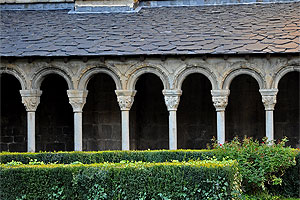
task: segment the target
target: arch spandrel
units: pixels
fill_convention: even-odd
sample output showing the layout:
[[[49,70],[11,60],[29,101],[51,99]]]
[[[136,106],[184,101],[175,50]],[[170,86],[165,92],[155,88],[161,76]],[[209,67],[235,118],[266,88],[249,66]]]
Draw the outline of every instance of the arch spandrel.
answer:
[[[231,83],[234,78],[240,75],[249,75],[253,77],[257,82],[259,86],[260,89],[264,89],[266,86],[265,80],[264,79],[262,75],[258,72],[253,69],[247,68],[239,68],[241,69],[236,69],[232,71],[225,77],[223,82],[222,85],[222,89],[229,89]]]
[[[132,90],[136,89],[135,88],[136,83],[140,77],[142,75],[147,73],[151,73],[157,75],[163,83],[164,89],[170,89],[168,79],[166,73],[161,70],[158,69],[153,67],[143,67],[138,69],[131,74],[128,80],[127,87],[127,89]]]
[[[121,90],[122,89],[122,85],[120,77],[119,77],[115,71],[113,71],[110,69],[102,67],[94,67],[96,68],[92,68],[84,72],[81,76],[79,80],[78,87],[78,89],[82,90],[86,90],[87,88],[87,86],[91,78],[95,75],[99,73],[103,73],[108,75],[114,80],[116,87],[117,90]]]
[[[179,74],[175,75],[175,78],[173,87],[176,88],[181,89],[183,81],[190,75],[195,73],[199,73],[202,74],[209,79],[210,82],[213,90],[218,88],[217,78],[216,77],[214,73],[205,68],[201,67],[189,67],[191,68],[186,68],[178,73]]]
[[[272,84],[272,88],[274,88],[278,89],[278,85],[282,77],[285,77],[283,76],[290,72],[294,72],[295,71],[300,72],[300,66],[291,66],[289,67],[282,68],[275,74]]]
[[[0,74],[9,74],[13,76],[17,79],[18,79],[19,82],[21,86],[22,90],[26,90],[27,89],[26,85],[27,87],[27,82],[25,78],[26,77],[21,74],[21,73],[14,69],[8,68],[0,68]]]

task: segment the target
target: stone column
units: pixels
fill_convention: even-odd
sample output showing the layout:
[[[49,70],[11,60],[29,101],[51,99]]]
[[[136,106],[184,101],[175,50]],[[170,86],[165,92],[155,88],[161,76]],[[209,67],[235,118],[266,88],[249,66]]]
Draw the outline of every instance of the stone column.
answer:
[[[225,110],[228,103],[228,97],[230,93],[230,91],[228,90],[211,90],[212,98],[213,103],[216,109],[217,115],[217,139],[219,144],[224,144],[225,142]]]
[[[262,101],[264,104],[266,112],[266,136],[268,139],[268,141],[273,141],[274,139],[274,127],[273,116],[273,112],[276,102],[276,96],[278,92],[278,89],[261,89],[259,90],[262,96]]]
[[[176,112],[180,101],[180,97],[182,93],[182,91],[180,90],[163,90],[163,93],[166,105],[169,112],[169,149],[172,150],[176,150],[177,148],[177,125]]]
[[[35,112],[40,102],[40,97],[42,93],[42,91],[38,90],[20,90],[20,93],[22,97],[22,102],[25,106],[27,113],[27,151],[30,152],[35,152]]]
[[[87,90],[67,90],[67,93],[69,98],[69,102],[72,106],[74,114],[74,150],[77,151],[82,151],[82,110],[86,102],[86,99],[88,92]]]
[[[136,93],[136,90],[115,90],[115,92],[117,96],[117,100],[119,104],[121,111],[122,131],[122,150],[130,150],[130,145],[129,126],[129,112],[134,101],[134,97]]]

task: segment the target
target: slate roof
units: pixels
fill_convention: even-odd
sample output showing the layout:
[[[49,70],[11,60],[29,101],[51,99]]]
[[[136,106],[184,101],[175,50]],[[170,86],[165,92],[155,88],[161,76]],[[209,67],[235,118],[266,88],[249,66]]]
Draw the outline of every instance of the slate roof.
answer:
[[[68,14],[68,10],[46,11],[1,11],[0,28],[0,56],[82,56],[105,55],[147,55],[188,54],[231,54],[266,53],[300,53],[300,2],[293,3],[252,4],[244,5],[204,6],[196,7],[177,7],[143,8],[137,13],[85,14]]]

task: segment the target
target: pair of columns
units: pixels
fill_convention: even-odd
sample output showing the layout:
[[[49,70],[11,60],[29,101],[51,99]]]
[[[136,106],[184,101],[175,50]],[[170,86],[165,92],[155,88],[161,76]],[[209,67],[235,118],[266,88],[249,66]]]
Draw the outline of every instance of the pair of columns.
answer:
[[[43,91],[37,90],[21,90],[22,102],[25,106],[27,112],[27,116],[28,152],[35,152],[35,112],[40,102],[40,97]],[[87,90],[68,90],[67,92],[69,99],[69,103],[72,105],[74,114],[74,147],[75,151],[82,151],[82,109],[86,102],[86,99],[88,92]],[[129,112],[134,101],[134,97],[136,93],[136,90],[116,90],[117,100],[121,109],[122,129],[122,150],[130,150],[129,131]],[[166,105],[169,112],[169,149],[173,150],[177,149],[177,114],[176,114],[182,92],[181,90],[163,90],[163,93]],[[228,103],[229,90],[211,90],[212,100],[217,112],[217,139],[220,144],[225,143],[225,110]],[[276,97],[278,90],[276,89],[262,89],[260,92],[262,96],[262,101],[264,104],[266,112],[266,136],[270,141],[274,139],[273,111],[276,103]]]
[[[228,103],[228,97],[231,91],[227,90],[212,90],[211,92],[214,105],[216,109],[217,115],[217,139],[220,144],[226,143],[225,142],[225,110]],[[276,102],[276,96],[278,92],[278,89],[260,89],[259,91],[262,97],[262,101],[264,105],[266,113],[266,122],[265,120],[266,128],[266,137],[268,138],[268,142],[274,140],[274,128],[273,113]]]
[[[129,112],[134,101],[134,97],[136,93],[136,90],[116,90],[117,98],[122,114],[122,150],[130,150],[129,131]],[[163,90],[164,97],[167,108],[169,112],[169,150],[173,150],[177,149],[177,124],[176,113],[179,103],[182,92],[181,90]]]
[[[38,106],[40,102],[40,97],[43,91],[39,90],[19,90],[22,98],[22,102],[26,108],[27,114],[27,152],[35,152],[35,113]],[[67,92],[69,99],[69,103],[72,105],[74,114],[74,147],[75,151],[82,151],[82,110],[85,103],[88,91],[84,90],[68,90]]]

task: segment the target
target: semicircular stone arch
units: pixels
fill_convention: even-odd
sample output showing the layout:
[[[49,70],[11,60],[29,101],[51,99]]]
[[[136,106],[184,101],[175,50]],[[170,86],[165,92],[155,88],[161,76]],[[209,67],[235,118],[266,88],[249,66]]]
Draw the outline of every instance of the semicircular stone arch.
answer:
[[[266,85],[262,75],[258,72],[253,69],[248,68],[245,68],[241,69],[236,69],[230,72],[225,78],[222,85],[222,89],[229,89],[230,87],[230,85],[234,78],[238,76],[243,74],[252,76],[257,82],[259,86],[260,90],[261,89],[265,88],[265,84]]]
[[[296,71],[299,72],[300,72],[300,66],[289,66],[291,67],[283,68],[282,68],[275,74],[274,79],[272,84],[272,88],[276,88],[277,90],[278,86],[278,85],[280,81],[287,73]]]
[[[17,79],[18,79],[19,82],[23,91],[24,90],[28,87],[26,87],[27,83],[25,78],[21,73],[14,69],[10,69],[6,68],[2,69],[1,67],[0,72],[0,74],[9,74],[13,76]]]
[[[174,87],[175,88],[181,89],[184,81],[189,75],[197,73],[202,74],[209,79],[210,82],[213,90],[218,88],[217,79],[215,75],[215,74],[208,70],[204,68],[200,67],[193,67],[191,68],[187,68],[182,71],[175,76]]]
[[[36,73],[33,78],[32,85],[33,89],[40,89],[41,85],[43,81],[46,77],[47,75],[51,74],[55,74],[59,75],[64,78],[67,83],[68,87],[68,89],[74,89],[71,77],[66,72],[61,69],[57,68],[44,68]]]
[[[91,78],[95,75],[99,73],[103,73],[108,75],[114,80],[116,87],[117,90],[121,90],[122,88],[122,86],[120,78],[117,74],[117,73],[109,69],[105,68],[100,68],[96,67],[98,68],[94,68],[87,70],[89,71],[84,72],[81,77],[78,84],[78,89],[86,90],[87,88],[87,86]]]
[[[158,69],[153,67],[143,67],[145,68],[141,68],[132,73],[128,80],[127,89],[132,90],[134,90],[136,85],[136,83],[141,76],[142,75],[147,73],[151,73],[157,75],[163,83],[164,89],[168,89],[170,88],[169,85],[166,73],[161,70]]]

